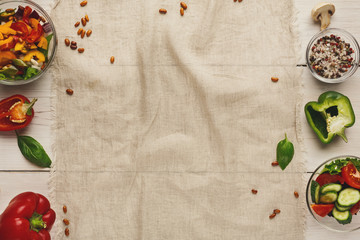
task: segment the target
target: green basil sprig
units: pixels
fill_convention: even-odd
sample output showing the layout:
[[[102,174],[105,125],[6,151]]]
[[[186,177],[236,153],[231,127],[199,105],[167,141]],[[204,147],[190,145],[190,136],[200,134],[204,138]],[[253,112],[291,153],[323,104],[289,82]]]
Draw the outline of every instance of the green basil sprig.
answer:
[[[292,143],[287,139],[287,136],[285,132],[285,139],[282,140],[278,143],[276,153],[277,161],[282,170],[284,170],[291,161],[293,157],[294,153],[294,147]]]
[[[33,138],[29,136],[20,136],[17,131],[16,132],[18,143],[19,148],[24,157],[30,161],[38,166],[43,167],[50,167],[50,166],[52,162],[49,157],[40,143]]]

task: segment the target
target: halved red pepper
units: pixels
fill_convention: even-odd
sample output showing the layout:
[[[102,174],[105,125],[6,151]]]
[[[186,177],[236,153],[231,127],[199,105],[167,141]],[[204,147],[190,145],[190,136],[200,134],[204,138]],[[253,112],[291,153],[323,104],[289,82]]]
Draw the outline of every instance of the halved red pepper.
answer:
[[[20,129],[26,127],[31,121],[34,116],[34,111],[32,108],[37,99],[33,99],[30,103],[29,99],[22,95],[14,95],[1,101],[0,102],[0,131],[8,131]]]
[[[45,197],[43,195],[31,192],[25,192],[18,195],[10,201],[8,206],[0,216],[0,240],[51,240],[50,231],[55,221],[56,217],[55,211],[51,209],[49,200]]]

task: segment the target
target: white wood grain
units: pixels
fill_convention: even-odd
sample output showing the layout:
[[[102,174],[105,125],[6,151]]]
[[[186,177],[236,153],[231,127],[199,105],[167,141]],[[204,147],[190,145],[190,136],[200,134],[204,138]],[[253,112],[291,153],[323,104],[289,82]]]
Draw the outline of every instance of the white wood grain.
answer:
[[[52,156],[51,148],[52,138],[50,129],[52,124],[50,106],[50,97],[51,77],[47,74],[44,78],[34,83],[17,87],[0,86],[0,99],[7,97],[13,94],[20,93],[30,98],[36,97],[39,99],[35,106],[36,114],[31,125],[20,133],[29,135],[37,139],[44,147],[50,156]],[[302,127],[304,135],[304,142],[306,149],[305,155],[307,171],[312,171],[322,162],[328,158],[343,154],[347,154],[360,155],[359,142],[360,144],[360,125],[356,124],[346,132],[350,143],[345,143],[338,139],[328,146],[321,145],[318,140],[306,122],[305,116],[301,114],[302,120]],[[0,172],[0,212],[7,206],[9,200],[17,194],[24,191],[33,191],[48,195],[48,188],[47,181],[50,174],[46,172]],[[314,79],[305,67],[302,78],[304,86],[304,93],[303,104],[309,101],[316,100],[319,95],[326,90],[335,90],[341,92],[351,98],[357,119],[360,119],[360,97],[357,90],[360,89],[360,70],[348,81],[344,83],[334,85],[321,83]],[[35,166],[24,159],[18,149],[16,142],[16,138],[13,132],[7,133],[0,133],[0,170],[23,170],[28,171],[41,170],[41,168]],[[332,0],[336,7],[336,11],[332,19],[331,27],[343,28],[351,33],[360,41],[360,21],[357,19],[360,14],[360,3],[356,0]],[[318,23],[314,23],[310,16],[311,9],[319,1],[305,0],[295,0],[295,5],[299,12],[298,19],[301,45],[303,56],[299,64],[305,64],[305,50],[308,43],[312,36],[318,32],[320,28]],[[343,239],[358,239],[359,232],[347,233],[335,233],[321,227],[312,217],[306,209],[307,221],[305,237],[309,240],[328,239],[328,240]],[[43,6],[46,11],[50,11],[52,5],[55,0],[33,0],[37,3]]]

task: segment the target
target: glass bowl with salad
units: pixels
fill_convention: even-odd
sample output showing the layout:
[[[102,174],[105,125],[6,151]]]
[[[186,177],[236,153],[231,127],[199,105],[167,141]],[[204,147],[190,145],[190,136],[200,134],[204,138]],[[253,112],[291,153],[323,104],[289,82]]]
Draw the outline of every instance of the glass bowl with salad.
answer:
[[[321,164],[314,172],[311,176],[308,182],[306,192],[306,199],[308,208],[313,217],[323,226],[329,229],[340,232],[348,232],[360,229],[360,158],[355,156],[338,156],[330,159]]]
[[[330,83],[340,83],[350,78],[357,70],[359,62],[359,45],[355,38],[348,32],[344,30],[336,28],[328,28],[315,35],[310,41],[307,47],[306,56],[307,65],[310,71],[315,78],[323,82]]]
[[[32,1],[26,0],[5,1],[0,2],[0,83],[7,85],[20,85],[32,82],[40,78],[47,70],[51,64],[54,58],[57,46],[57,38],[54,25],[49,16],[42,7]]]

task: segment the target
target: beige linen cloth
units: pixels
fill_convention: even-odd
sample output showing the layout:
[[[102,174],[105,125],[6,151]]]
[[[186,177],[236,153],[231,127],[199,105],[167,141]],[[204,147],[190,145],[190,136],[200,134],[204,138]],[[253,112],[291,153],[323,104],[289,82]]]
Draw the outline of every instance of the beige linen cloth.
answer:
[[[298,51],[292,0],[246,0],[240,2],[213,0],[188,0],[184,17],[180,15],[179,1],[161,0],[89,0],[85,7],[80,7],[79,0],[60,0],[51,12],[59,38],[59,46],[53,70],[54,82],[55,143],[54,148],[56,158],[51,185],[58,216],[55,239],[98,240],[137,239],[141,240],[224,239],[303,239],[304,219],[302,175],[304,171],[296,126],[296,107],[300,93],[300,71],[296,67]],[[276,159],[275,148],[286,132],[294,144],[296,153],[292,162],[285,171],[270,165]],[[90,20],[84,28],[94,31],[90,37],[81,38],[73,24],[87,14]],[[76,41],[79,48],[86,48],[82,55],[64,45],[65,38]],[[70,219],[70,238],[64,237],[63,217]],[[268,217],[276,207],[282,212],[272,220]],[[62,204],[68,205],[68,214],[62,214]],[[71,97],[65,93],[66,88],[74,89],[74,93]],[[167,14],[159,14],[159,8],[167,8]],[[271,76],[279,77],[277,84],[270,80]],[[299,191],[300,199],[294,198],[294,191]],[[115,63],[111,65],[109,58],[115,55]],[[251,189],[258,189],[257,195],[251,194]]]

